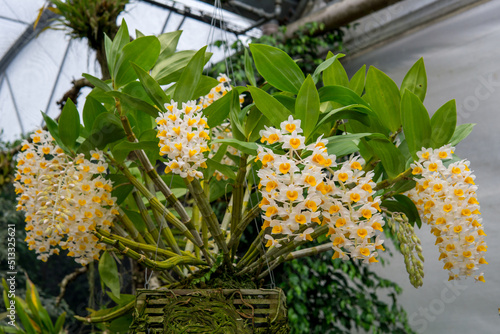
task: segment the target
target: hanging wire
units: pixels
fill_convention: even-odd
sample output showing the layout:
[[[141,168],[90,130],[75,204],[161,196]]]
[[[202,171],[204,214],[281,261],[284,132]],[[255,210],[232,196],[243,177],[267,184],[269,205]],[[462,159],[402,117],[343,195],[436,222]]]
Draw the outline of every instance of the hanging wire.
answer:
[[[223,47],[225,66],[226,64],[226,74],[235,84],[234,70],[229,48],[229,40],[228,33],[226,27],[222,22],[225,22],[224,17],[221,1],[219,0],[215,0],[215,10],[219,9],[219,25],[223,41],[224,49]],[[270,268],[269,260],[266,255],[265,259],[267,267],[269,270],[269,274],[271,282],[271,287],[272,289],[276,288],[274,273]],[[254,170],[252,165],[250,172],[252,173],[253,180],[254,186],[256,182]],[[252,189],[250,189],[250,194],[249,199],[251,207],[253,207],[253,203],[251,193]],[[259,227],[258,225],[257,218],[253,219],[257,231],[259,231]],[[267,252],[262,242],[260,244],[264,254]],[[256,192],[257,199],[259,203],[259,194],[257,190]],[[245,178],[245,184],[248,188],[248,183]],[[212,25],[214,21],[214,17],[212,17]],[[229,58],[229,64],[227,63]]]
[[[270,269],[269,260],[265,254],[266,250],[262,242],[260,242],[260,244],[264,254],[267,266],[269,270],[269,274],[271,282],[271,288],[274,289],[276,288],[275,279],[273,270]],[[252,166],[250,171],[252,175],[253,179],[253,184],[252,188],[254,187],[256,183],[255,174]],[[253,218],[257,233],[259,231],[259,227],[257,222],[257,218]],[[249,199],[251,207],[253,207],[252,199],[251,194],[251,189],[250,191],[250,195]],[[257,202],[260,202],[259,197],[259,192],[257,189],[256,194],[257,198]],[[248,183],[245,179],[246,186],[248,187]]]

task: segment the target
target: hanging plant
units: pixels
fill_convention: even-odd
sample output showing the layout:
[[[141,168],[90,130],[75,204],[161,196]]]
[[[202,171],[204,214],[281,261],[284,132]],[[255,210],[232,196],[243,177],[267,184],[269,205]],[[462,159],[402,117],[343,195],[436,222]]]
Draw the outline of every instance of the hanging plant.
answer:
[[[32,134],[33,144],[26,141],[19,159],[15,186],[19,195],[18,209],[28,211],[27,230],[31,232],[27,240],[42,260],[68,247],[68,255],[83,264],[98,259],[101,277],[117,307],[95,312],[84,319],[89,322],[109,322],[135,309],[134,329],[146,330],[155,316],[165,333],[175,333],[178,321],[173,318],[176,311],[189,316],[186,304],[203,313],[189,320],[205,323],[218,319],[227,325],[226,332],[240,327],[255,331],[257,299],[270,305],[265,327],[277,333],[283,333],[281,291],[274,291],[272,298],[258,288],[273,270],[283,262],[332,250],[335,261],[353,260],[375,266],[384,247],[383,229],[391,228],[398,237],[412,285],[421,287],[424,274],[421,244],[415,231],[423,222],[431,226],[443,265],[450,279],[472,278],[484,282],[482,268],[486,246],[473,175],[469,162],[455,156],[454,147],[471,132],[472,125],[456,126],[455,101],[448,102],[430,118],[423,102],[427,90],[424,63],[420,59],[409,71],[400,88],[385,74],[372,66],[365,77],[364,67],[349,80],[336,55],[331,54],[307,77],[287,53],[268,45],[252,44],[244,62],[250,85],[233,87],[225,74],[215,79],[201,74],[211,55],[207,50],[175,52],[180,32],[167,33],[156,37],[139,35],[132,43],[124,21],[114,40],[104,37],[111,79],[106,81],[84,75],[95,87],[86,100],[81,120],[73,104],[67,102],[58,123],[44,115],[49,131]],[[146,298],[121,294],[116,265],[110,253],[129,257],[157,273],[164,286],[162,291],[144,291]],[[193,301],[204,293],[176,299],[200,288],[223,290],[199,303],[211,305],[201,309]],[[248,247],[239,247],[245,229],[256,222],[261,230]],[[206,309],[219,309],[223,303],[231,310],[206,318]],[[253,74],[253,64],[267,83],[257,88]],[[222,215],[213,208],[222,202],[226,205]],[[309,246],[315,240],[319,245]]]

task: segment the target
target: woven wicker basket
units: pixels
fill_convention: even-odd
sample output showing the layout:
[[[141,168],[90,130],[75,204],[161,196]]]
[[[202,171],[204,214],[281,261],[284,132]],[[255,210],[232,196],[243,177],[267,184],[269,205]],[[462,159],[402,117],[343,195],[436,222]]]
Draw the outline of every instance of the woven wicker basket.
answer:
[[[131,333],[146,334],[160,333],[165,334],[174,334],[173,330],[167,329],[166,312],[172,312],[172,303],[187,303],[193,298],[201,298],[208,295],[217,294],[222,300],[226,300],[229,305],[233,304],[237,314],[237,329],[223,330],[219,333],[239,333],[244,334],[249,333],[288,333],[288,323],[286,305],[286,297],[281,289],[220,289],[216,290],[190,289],[168,290],[158,289],[160,290],[139,290],[137,296],[133,322],[131,329]],[[195,329],[186,333],[198,333]]]

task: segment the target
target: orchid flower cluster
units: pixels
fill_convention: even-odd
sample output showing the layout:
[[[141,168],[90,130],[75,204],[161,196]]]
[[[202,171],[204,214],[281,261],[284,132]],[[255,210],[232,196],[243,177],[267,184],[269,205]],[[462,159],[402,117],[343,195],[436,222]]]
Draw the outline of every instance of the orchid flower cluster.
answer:
[[[99,259],[99,252],[104,246],[98,243],[96,237],[88,232],[94,231],[98,228],[109,231],[113,219],[113,215],[118,213],[115,208],[115,198],[111,197],[112,183],[103,176],[107,169],[107,164],[103,158],[103,153],[99,151],[91,151],[91,160],[86,159],[82,153],[74,158],[69,156],[56,144],[48,131],[38,130],[31,135],[32,143],[24,140],[22,150],[18,157],[15,187],[18,198],[17,210],[26,210],[26,227],[27,235],[26,240],[30,249],[36,251],[39,259],[46,261],[51,254],[59,254],[59,248],[69,250],[68,256],[75,257],[76,262],[84,265],[95,259]]]
[[[202,179],[203,175],[197,168],[207,168],[204,152],[209,151],[208,142],[210,139],[206,117],[202,115],[200,106],[196,104],[196,101],[189,101],[186,103],[182,103],[182,108],[179,109],[177,103],[172,100],[170,104],[166,104],[167,112],[159,115],[156,120],[158,130],[157,137],[159,138],[160,154],[167,155],[170,161],[165,163],[166,167],[165,172],[168,173],[172,172],[190,180],[195,178]]]
[[[260,180],[259,188],[263,198],[260,204],[263,214],[264,223],[263,228],[272,227],[271,235],[266,235],[267,246],[281,247],[283,240],[293,238],[298,241],[313,240],[314,226],[328,224],[329,230],[327,234],[330,238],[334,252],[333,258],[341,258],[345,260],[351,258],[362,259],[365,263],[377,262],[378,250],[383,250],[383,241],[374,231],[383,231],[384,221],[380,212],[380,197],[373,198],[375,185],[372,172],[365,173],[362,169],[365,161],[356,155],[345,162],[337,164],[335,155],[328,154],[326,146],[327,141],[320,137],[313,143],[307,146],[300,126],[301,122],[290,116],[287,121],[282,122],[279,129],[268,127],[261,131],[262,141],[271,144],[279,143],[272,148],[259,147],[257,159],[263,163],[258,173]],[[273,151],[285,150],[284,154],[276,153]]]
[[[214,102],[227,94],[232,89],[230,85],[231,79],[225,74],[219,74],[216,80],[220,83],[218,85],[212,88],[208,94],[199,98],[198,106],[204,109],[211,105]],[[240,94],[239,98],[240,100],[240,104],[244,102],[244,96]]]
[[[408,197],[412,199],[416,205],[423,220],[432,227],[431,231],[436,237],[436,243],[439,247],[440,255],[439,260],[443,260],[445,269],[449,271],[449,280],[458,279],[462,276],[468,277],[472,276],[477,280],[484,282],[483,273],[477,273],[480,265],[487,263],[483,256],[487,249],[484,239],[486,235],[483,230],[480,208],[476,193],[477,187],[474,181],[475,177],[469,167],[470,161],[463,160],[447,164],[443,162],[451,159],[454,149],[450,144],[437,149],[424,149],[417,153],[419,160],[411,165],[413,175],[420,177],[415,188],[408,192]]]

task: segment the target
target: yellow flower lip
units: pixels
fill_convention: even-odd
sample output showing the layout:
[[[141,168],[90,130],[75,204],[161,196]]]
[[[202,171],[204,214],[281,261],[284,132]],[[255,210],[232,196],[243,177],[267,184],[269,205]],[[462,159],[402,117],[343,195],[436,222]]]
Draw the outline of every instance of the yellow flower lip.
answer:
[[[297,200],[299,194],[298,193],[296,190],[290,190],[286,192],[286,195],[289,200],[293,202],[293,201]]]
[[[292,123],[287,123],[289,124],[286,124],[285,128],[288,132],[292,133],[295,129],[296,131],[296,125]]]
[[[289,142],[291,146],[295,149],[297,149],[300,145],[301,144],[301,140],[298,138],[291,138]]]

